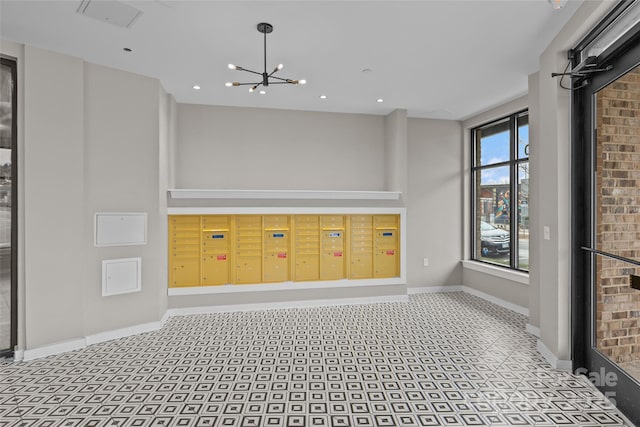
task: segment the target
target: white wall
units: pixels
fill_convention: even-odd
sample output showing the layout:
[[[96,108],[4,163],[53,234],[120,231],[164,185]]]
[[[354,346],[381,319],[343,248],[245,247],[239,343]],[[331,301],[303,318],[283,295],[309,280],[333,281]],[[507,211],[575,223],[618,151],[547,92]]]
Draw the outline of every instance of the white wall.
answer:
[[[385,177],[384,160],[384,116],[306,112],[296,111],[178,104],[178,141],[176,145],[176,188],[238,189],[364,190],[384,190]]]
[[[408,179],[409,197],[407,205],[407,263],[408,287],[462,285],[462,272],[460,261],[463,252],[462,245],[463,239],[461,225],[463,206],[460,194],[462,183],[461,157],[463,153],[460,123],[446,120],[408,119]],[[424,267],[423,258],[429,258],[429,267]]]

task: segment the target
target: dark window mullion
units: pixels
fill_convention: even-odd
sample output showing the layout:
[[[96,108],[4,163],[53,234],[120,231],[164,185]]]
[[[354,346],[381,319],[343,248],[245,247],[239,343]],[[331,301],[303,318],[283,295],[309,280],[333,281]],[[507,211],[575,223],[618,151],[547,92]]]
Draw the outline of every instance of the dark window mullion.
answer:
[[[477,240],[479,237],[477,234],[477,193],[476,186],[478,185],[477,174],[478,168],[477,164],[478,160],[477,158],[478,146],[477,148],[479,130],[475,129],[471,131],[472,135],[471,158],[472,158],[471,183],[471,189],[470,193],[471,201],[471,220],[470,218],[471,226],[471,258],[475,260],[478,258],[477,249]]]
[[[490,169],[492,168],[504,166],[510,166],[512,162],[511,160],[501,162],[488,164],[486,165],[479,165],[474,167],[473,169],[476,170]]]
[[[516,188],[517,172],[515,164],[515,158],[517,157],[518,147],[518,124],[517,119],[518,115],[512,115],[510,121],[510,159],[509,163],[510,169],[510,186],[509,210],[510,244],[510,264],[511,268],[518,269],[518,248],[517,219],[514,227],[514,207],[517,203],[517,193]]]

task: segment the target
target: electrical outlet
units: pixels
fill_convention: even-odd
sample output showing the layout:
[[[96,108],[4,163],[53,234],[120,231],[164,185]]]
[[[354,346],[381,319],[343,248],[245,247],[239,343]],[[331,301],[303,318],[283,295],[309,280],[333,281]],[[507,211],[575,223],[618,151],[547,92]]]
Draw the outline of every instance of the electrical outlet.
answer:
[[[429,260],[428,258],[424,258],[423,261],[423,263],[424,267],[430,266],[429,265]]]

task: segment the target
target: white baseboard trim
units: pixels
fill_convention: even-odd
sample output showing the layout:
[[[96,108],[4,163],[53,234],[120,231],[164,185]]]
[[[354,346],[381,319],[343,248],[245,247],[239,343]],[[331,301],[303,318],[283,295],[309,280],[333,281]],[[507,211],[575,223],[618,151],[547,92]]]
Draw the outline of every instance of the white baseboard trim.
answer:
[[[53,344],[28,350],[24,350],[23,359],[21,360],[27,361],[67,352],[78,350],[86,347],[86,340],[83,338],[77,339]]]
[[[161,325],[164,326],[169,319],[171,317],[169,313],[169,309],[167,309],[164,314],[160,321]]]
[[[306,308],[324,306],[354,305],[378,303],[408,302],[408,295],[402,294],[397,295],[383,296],[360,298],[325,299],[298,301],[289,301],[258,304],[244,304],[230,305],[212,306],[190,307],[169,309],[167,312],[169,316],[180,316],[196,314],[203,314],[242,311],[268,310],[275,309]]]
[[[71,351],[79,350],[91,345],[126,337],[154,331],[162,328],[169,316],[166,312],[162,319],[157,322],[151,322],[139,325],[89,335],[83,338],[63,342],[27,350],[16,351],[14,354],[14,361],[28,361]]]
[[[513,311],[528,317],[529,315],[529,309],[512,303],[483,292],[467,286],[462,286],[463,291],[472,295],[479,297],[502,307]]]
[[[527,323],[525,329],[525,331],[538,338],[540,337],[540,328]]]
[[[551,365],[555,369],[568,372],[572,372],[572,361],[559,359],[550,351],[542,341],[543,340],[537,339],[537,349],[540,353]]]
[[[407,288],[407,292],[409,295],[430,293],[451,292],[459,292],[463,290],[463,287],[459,285],[454,285],[450,286],[435,286],[417,287]]]
[[[102,332],[100,333],[89,335],[85,338],[86,345],[90,345],[113,340],[143,333],[155,331],[162,328],[163,324],[162,320],[157,322],[152,322],[114,330]]]

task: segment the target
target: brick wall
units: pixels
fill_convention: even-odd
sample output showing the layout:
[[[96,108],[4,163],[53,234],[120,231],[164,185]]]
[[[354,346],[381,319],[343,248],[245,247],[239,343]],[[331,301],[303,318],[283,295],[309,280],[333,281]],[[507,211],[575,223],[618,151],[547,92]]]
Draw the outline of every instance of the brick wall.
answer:
[[[596,243],[598,249],[636,260],[640,260],[640,66],[607,87],[597,94],[597,113],[596,194],[598,202],[597,215]],[[597,256],[596,295],[596,332],[597,348],[617,363],[640,360],[640,291],[629,288],[629,274],[640,275],[640,269],[623,262]]]

